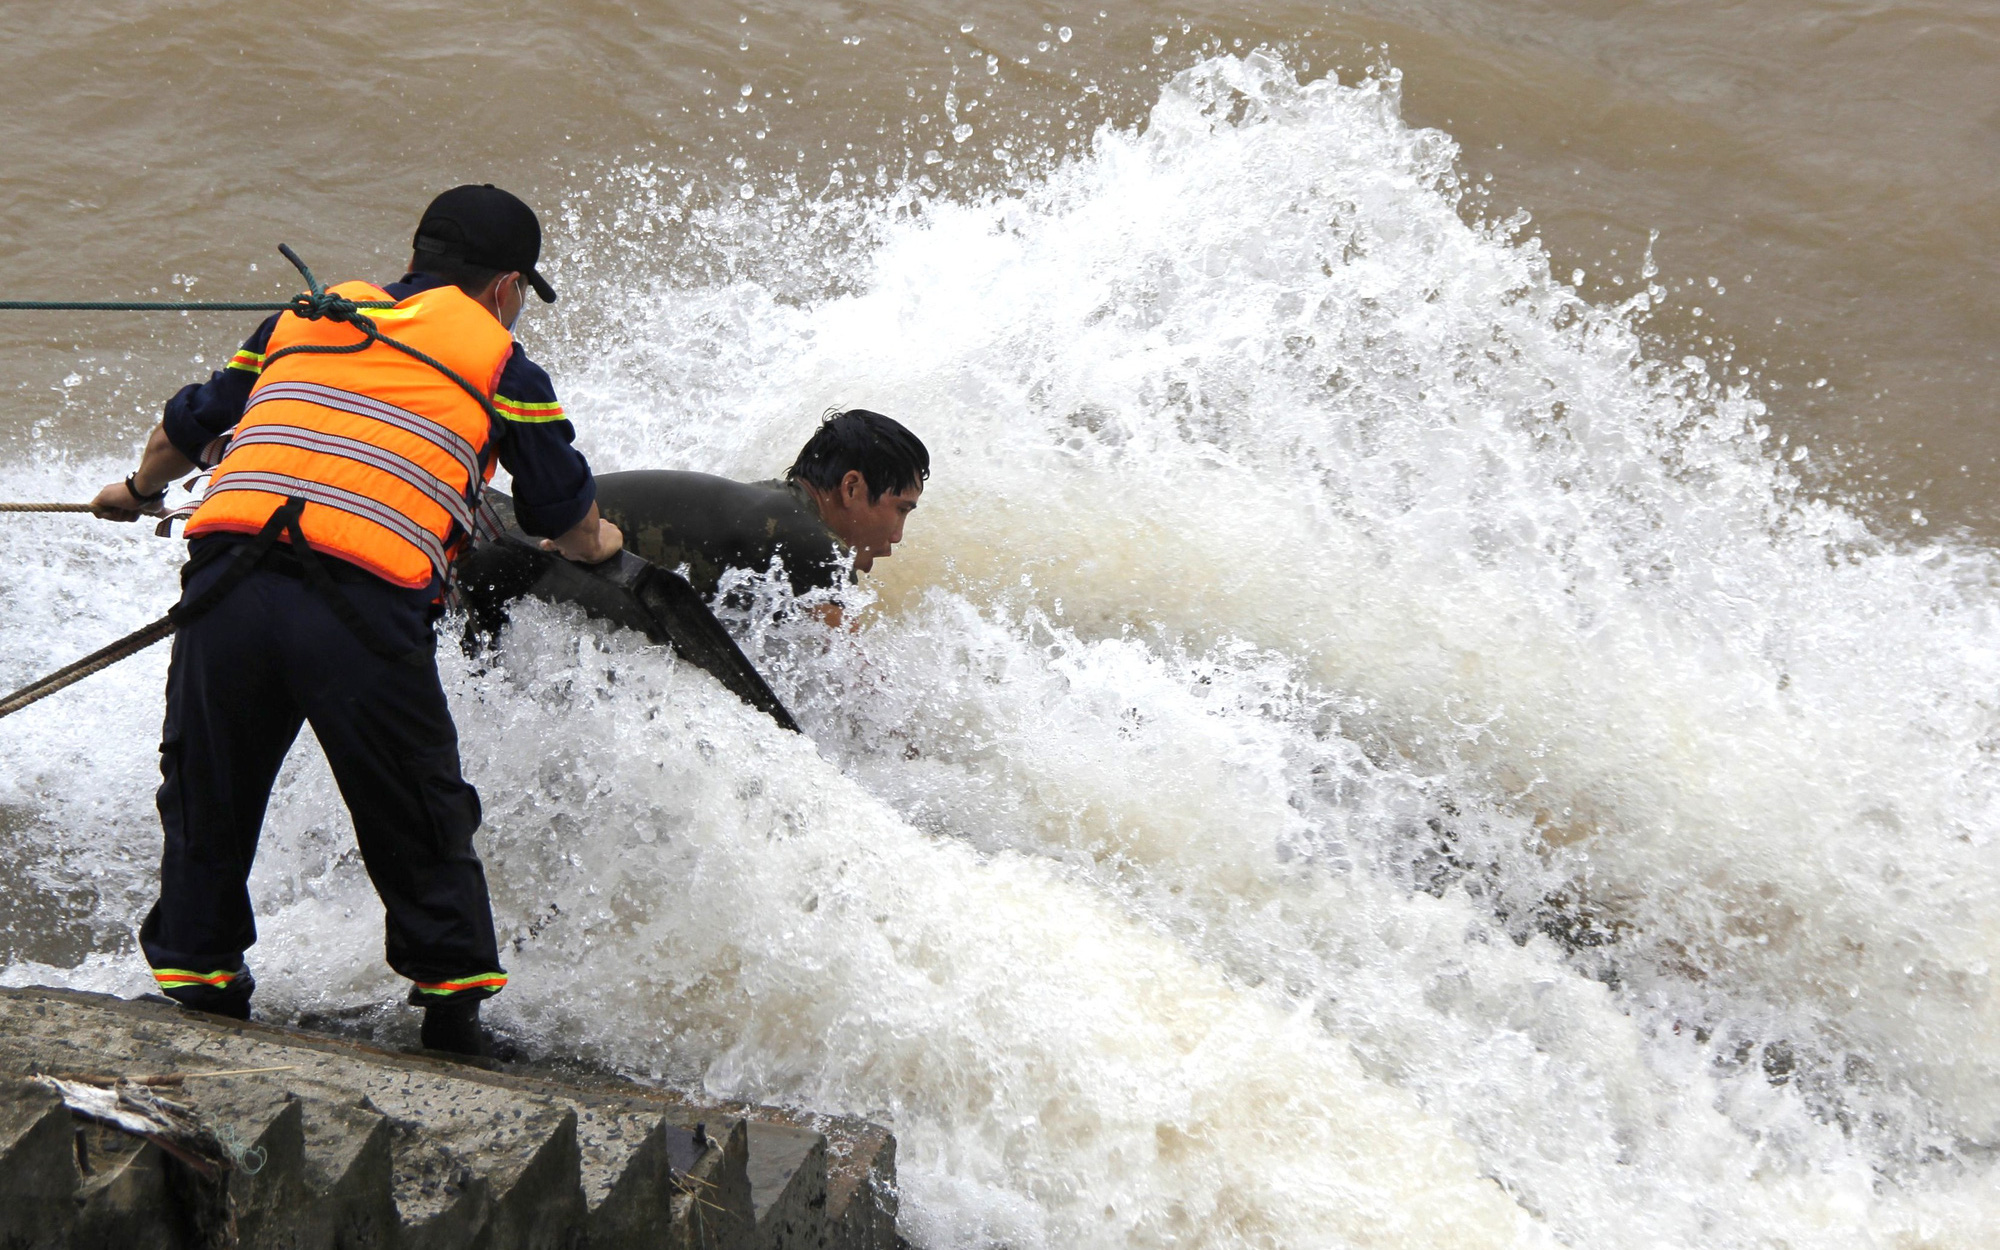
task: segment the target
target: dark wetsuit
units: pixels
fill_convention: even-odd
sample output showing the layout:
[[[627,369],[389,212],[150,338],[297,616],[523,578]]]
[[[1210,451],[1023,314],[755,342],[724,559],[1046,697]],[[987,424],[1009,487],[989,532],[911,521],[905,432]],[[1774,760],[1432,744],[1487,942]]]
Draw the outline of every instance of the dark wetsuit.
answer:
[[[779,481],[743,483],[710,474],[666,469],[602,474],[595,479],[600,513],[622,529],[627,550],[669,570],[685,566],[690,583],[706,598],[715,596],[723,573],[733,568],[765,573],[775,558],[781,561],[794,594],[839,586],[849,580],[850,556],[821,520],[815,505],[802,486]]]

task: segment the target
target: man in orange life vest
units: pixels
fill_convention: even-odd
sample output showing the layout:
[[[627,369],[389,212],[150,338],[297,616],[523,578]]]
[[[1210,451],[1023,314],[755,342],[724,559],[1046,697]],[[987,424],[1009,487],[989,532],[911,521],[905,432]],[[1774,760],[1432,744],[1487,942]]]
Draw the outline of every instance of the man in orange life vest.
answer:
[[[246,886],[270,789],[303,720],[311,723],[351,813],[362,858],[386,909],[386,962],[413,983],[411,1002],[426,1007],[422,1039],[431,1048],[483,1054],[478,1004],[504,986],[482,866],[471,841],[481,818],[477,793],[461,776],[456,734],[435,665],[433,628],[452,563],[474,527],[479,495],[497,460],[512,473],[518,523],[567,558],[596,563],[618,552],[623,536],[598,514],[594,480],[546,374],[515,345],[511,332],[530,287],[547,303],[556,295],[536,269],[542,232],[531,208],[492,186],[460,186],[437,197],[419,222],[409,274],[381,289],[358,281],[334,289],[354,301],[393,299],[396,307],[365,311],[381,332],[442,362],[465,384],[383,342],[340,353],[366,340],[357,326],[283,313],[266,320],[220,372],[171,398],[135,472],[96,496],[98,515],[128,521],[158,510],[167,485],[229,436],[202,501],[187,523],[190,550],[168,678],[158,805],[165,835],[160,895],[139,936],[162,992],[191,1008],[247,1019],[254,982],[243,956],[257,936]]]

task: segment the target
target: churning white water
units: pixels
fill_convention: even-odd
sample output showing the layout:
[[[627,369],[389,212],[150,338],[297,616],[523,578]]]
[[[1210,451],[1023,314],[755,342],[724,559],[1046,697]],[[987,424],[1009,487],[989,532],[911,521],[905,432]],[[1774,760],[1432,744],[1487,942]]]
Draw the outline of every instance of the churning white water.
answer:
[[[669,169],[621,168],[577,198],[583,243],[552,331],[567,401],[597,468],[687,467],[767,477],[828,405],[869,406],[902,418],[928,441],[936,472],[851,636],[745,621],[811,741],[778,732],[703,675],[635,641],[538,604],[479,663],[445,650],[513,982],[494,1014],[532,1045],[745,1099],[847,1111],[894,1125],[907,1232],[923,1246],[1805,1247],[1990,1245],[2000,1219],[2000,565],[1985,550],[1876,541],[1856,517],[1802,495],[1760,422],[1764,409],[1728,357],[1669,360],[1622,309],[1584,303],[1518,225],[1467,226],[1449,137],[1399,120],[1394,79],[1302,85],[1264,55],[1210,60],[1171,83],[1141,130],[970,205],[859,182],[698,211]],[[150,895],[162,653],[0,723],[0,798],[36,877],[118,945]],[[265,940],[252,953],[268,1012],[382,1001],[378,911],[323,764],[302,748],[280,780],[255,885]],[[170,600],[176,547],[93,529],[85,552],[42,529],[1,529],[9,685],[156,614]],[[73,496],[124,469],[55,459],[0,471],[10,498]],[[146,987],[128,940],[72,969],[17,962],[7,979]]]

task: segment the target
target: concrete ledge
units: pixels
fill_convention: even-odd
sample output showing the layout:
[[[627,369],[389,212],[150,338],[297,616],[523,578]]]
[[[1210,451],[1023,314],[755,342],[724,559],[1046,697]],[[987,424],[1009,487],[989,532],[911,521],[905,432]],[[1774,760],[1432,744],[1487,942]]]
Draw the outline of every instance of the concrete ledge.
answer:
[[[817,1121],[764,1108],[706,1107],[633,1083],[488,1070],[303,1031],[221,1020],[173,1007],[63,990],[0,990],[0,1247],[101,1246],[123,1250],[200,1245],[415,1248],[672,1247],[678,1250],[834,1246],[889,1250],[895,1245],[893,1139],[881,1129],[851,1121]],[[34,1075],[170,1078],[153,1090],[189,1108],[237,1161],[221,1182],[204,1181],[156,1141],[80,1117]]]

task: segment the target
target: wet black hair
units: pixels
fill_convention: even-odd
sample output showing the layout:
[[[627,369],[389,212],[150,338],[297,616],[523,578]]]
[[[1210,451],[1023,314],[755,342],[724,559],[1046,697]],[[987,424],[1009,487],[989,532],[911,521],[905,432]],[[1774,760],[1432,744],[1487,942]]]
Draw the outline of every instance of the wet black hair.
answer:
[[[462,260],[419,251],[412,257],[412,272],[430,275],[458,288],[470,296],[476,297],[503,271],[478,265]]]
[[[898,421],[864,409],[829,410],[786,474],[787,479],[800,481],[822,490],[834,490],[849,471],[860,471],[867,485],[871,505],[884,493],[901,493],[928,479],[930,471],[929,453],[921,441]]]

